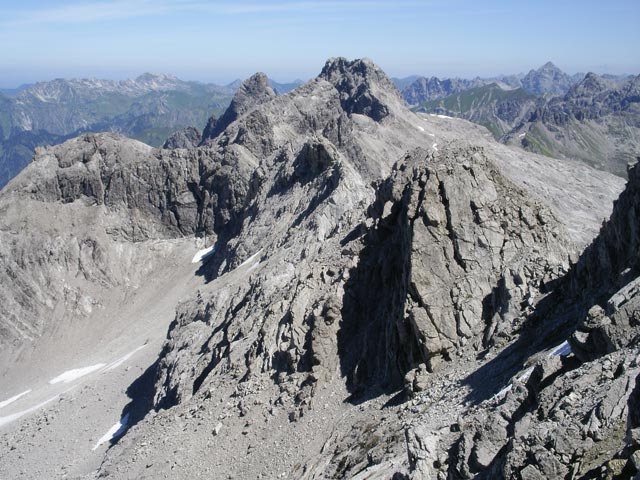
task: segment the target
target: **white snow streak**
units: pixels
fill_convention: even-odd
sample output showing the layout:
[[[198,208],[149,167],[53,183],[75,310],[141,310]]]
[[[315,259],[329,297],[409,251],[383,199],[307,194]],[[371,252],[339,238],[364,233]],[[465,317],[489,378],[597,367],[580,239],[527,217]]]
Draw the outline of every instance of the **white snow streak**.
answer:
[[[565,339],[565,341],[556,347],[549,353],[548,357],[556,356],[560,356],[563,357],[572,354],[572,350],[570,344]]]
[[[247,271],[251,271],[258,267],[259,266],[261,262],[259,262],[259,261],[255,263],[248,268]]]
[[[452,117],[444,115],[438,114],[437,116],[438,118],[451,119]]]
[[[47,404],[51,402],[59,397],[59,394],[35,406],[22,411],[17,413],[2,417],[0,417],[0,427],[10,423],[25,415],[37,410]]]
[[[118,367],[128,360],[130,358],[138,351],[145,347],[145,345],[143,345],[138,347],[132,351],[123,356],[119,359],[107,365],[106,370],[109,371],[114,369]]]
[[[191,263],[198,263],[207,257],[214,252],[215,248],[215,245],[212,245],[211,247],[204,249],[198,251],[194,256]]]
[[[419,130],[423,132],[425,131],[423,127],[418,125],[416,125]]]
[[[531,374],[534,370],[534,367],[530,367],[530,368],[526,370],[523,374],[518,377],[518,380],[521,382],[526,382],[529,378]]]
[[[262,249],[261,249],[256,252],[256,253],[249,257],[249,258],[239,265],[239,267],[245,266],[246,265],[256,258],[262,251]]]
[[[507,393],[512,390],[512,384],[508,384],[508,385],[497,393],[494,397],[495,398],[503,397]]]
[[[517,378],[519,381],[524,383],[528,380],[534,369],[534,367],[530,367],[525,371],[518,377]],[[495,394],[493,398],[500,398],[502,397],[512,389],[513,385],[514,384],[510,383],[496,394]]]
[[[114,425],[107,431],[105,435],[100,438],[92,449],[93,452],[101,445],[123,434],[127,427],[129,418],[129,414],[125,414],[121,419],[121,420]]]
[[[438,151],[437,147],[437,143],[434,143],[432,146],[432,147],[436,152]]]
[[[523,134],[519,134],[518,137],[521,138],[525,137],[526,135],[526,133],[521,133]]]
[[[0,409],[5,407],[16,401],[23,396],[26,395],[32,391],[30,388],[29,390],[25,391],[10,398],[6,400],[0,402]]]
[[[67,371],[49,381],[49,384],[65,383],[69,383],[79,378],[89,374],[104,367],[105,365],[104,363],[101,363],[91,366]]]

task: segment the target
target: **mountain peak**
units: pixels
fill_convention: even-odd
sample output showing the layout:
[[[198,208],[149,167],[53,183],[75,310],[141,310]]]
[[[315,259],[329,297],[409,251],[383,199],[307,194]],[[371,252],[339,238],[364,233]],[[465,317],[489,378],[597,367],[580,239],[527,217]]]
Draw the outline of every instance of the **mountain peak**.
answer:
[[[269,80],[266,74],[261,72],[257,72],[247,79],[243,81],[239,88],[247,94],[254,95],[265,95],[275,96],[275,94],[269,85]]]
[[[137,83],[142,84],[160,85],[165,84],[172,84],[179,81],[179,79],[171,75],[163,74],[158,74],[146,72],[136,77],[134,81]]]
[[[395,86],[391,80],[380,67],[368,58],[357,59],[350,61],[343,57],[335,57],[327,60],[319,76],[334,84],[346,77],[360,80],[361,82],[374,83],[391,90],[395,90]]]
[[[549,61],[537,69],[539,70],[537,71],[548,70],[555,70],[559,71],[560,70],[553,62]]]
[[[253,109],[258,105],[265,103],[276,97],[277,95],[273,88],[269,85],[269,80],[266,74],[259,72],[253,75],[244,81],[237,90],[231,103],[222,116],[216,120],[211,117],[203,134],[202,142],[216,137],[225,130],[227,126],[244,114]]]
[[[525,90],[538,95],[546,93],[559,94],[565,94],[575,82],[572,78],[551,62],[549,61],[536,70],[530,70],[528,74],[522,79],[522,85]]]
[[[601,92],[612,86],[610,81],[608,81],[597,74],[589,71],[582,80],[572,87],[569,93],[572,96],[591,96]]]
[[[363,114],[379,122],[390,113],[389,102],[393,99],[399,100],[399,93],[392,81],[374,62],[367,58],[350,61],[343,57],[328,59],[319,76],[319,77],[333,84],[340,93],[342,106],[347,113]]]

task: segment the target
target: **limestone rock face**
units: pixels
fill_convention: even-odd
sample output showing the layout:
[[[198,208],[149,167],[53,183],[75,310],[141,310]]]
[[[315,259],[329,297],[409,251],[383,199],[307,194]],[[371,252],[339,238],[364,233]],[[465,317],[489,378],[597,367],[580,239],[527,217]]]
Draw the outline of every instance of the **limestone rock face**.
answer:
[[[249,191],[250,170],[241,157],[229,150],[221,155],[209,148],[197,150],[156,150],[141,143],[112,134],[88,134],[51,148],[39,149],[31,166],[2,191],[0,206],[6,228],[1,231],[3,264],[15,281],[2,289],[4,315],[0,324],[3,334],[2,343],[17,346],[34,341],[56,325],[58,315],[66,317],[60,302],[81,316],[88,316],[100,305],[105,305],[109,289],[122,286],[148,271],[149,265],[140,266],[126,257],[128,249],[158,240],[180,239],[186,235],[214,237],[226,234]],[[86,288],[67,278],[83,277],[91,286]]]
[[[202,135],[198,129],[194,127],[186,127],[170,136],[164,143],[162,148],[169,149],[183,148],[186,149],[196,147],[200,142]]]
[[[260,159],[251,180],[251,197],[234,222],[233,237],[219,237],[215,254],[203,268],[212,280],[247,275],[247,283],[216,290],[212,299],[203,298],[181,306],[160,364],[157,404],[164,406],[186,401],[208,381],[216,382],[228,372],[241,379],[274,369],[286,381],[315,384],[323,375],[331,379],[337,364],[355,389],[386,383],[400,385],[406,371],[425,361],[432,370],[460,349],[482,349],[499,339],[505,341],[516,326],[527,300],[537,295],[545,275],[558,275],[568,258],[566,234],[548,210],[535,203],[496,171],[481,149],[453,145],[436,156],[423,149],[411,153],[392,168],[391,175],[373,189],[364,183],[373,162],[354,147],[367,140],[353,118],[388,111],[378,122],[397,121],[393,112],[401,113],[387,77],[369,61],[329,60],[317,82],[301,92],[316,98],[317,121],[292,122],[302,130],[282,148],[266,111],[290,110],[297,97],[287,96],[262,105],[225,130],[223,137],[233,138]],[[340,119],[343,145],[333,143],[331,117]],[[236,358],[230,351],[229,338],[238,338],[246,355]],[[362,93],[371,103],[367,108],[354,107]]]
[[[637,164],[628,170],[629,178],[627,187],[616,202],[611,218],[603,227],[598,237],[585,251],[569,276],[567,289],[574,297],[587,305],[590,309],[583,322],[572,336],[571,342],[577,356],[584,361],[592,360],[626,347],[633,342],[640,325],[640,280],[638,276],[640,269],[640,206],[640,169]]]
[[[551,62],[548,62],[536,70],[530,70],[526,76],[521,80],[523,88],[532,93],[537,94],[551,93],[552,94],[564,94],[576,83],[573,78],[561,70]]]
[[[200,140],[203,144],[206,140],[206,139],[213,138],[216,127],[218,120],[215,116],[210,116],[203,130],[202,135]]]
[[[391,176],[380,185],[375,202],[369,210],[375,223],[366,235],[358,266],[352,271],[346,291],[343,314],[345,350],[351,351],[356,384],[371,382],[370,376],[386,372],[393,378],[424,362],[432,371],[459,352],[479,350],[508,341],[521,323],[532,302],[544,288],[544,276],[556,276],[567,268],[566,234],[548,210],[541,205],[526,198],[525,194],[498,173],[482,149],[451,145],[449,149],[435,156],[424,151],[412,152],[395,166]]]
[[[276,93],[270,85],[267,76],[263,73],[256,73],[248,79],[243,82],[235,94],[231,103],[223,115],[214,122],[210,119],[204,133],[202,141],[215,138],[229,125],[241,116],[251,110],[259,104],[267,102],[275,97]]]
[[[399,93],[391,81],[381,69],[368,59],[349,61],[343,58],[328,60],[319,76],[332,83],[340,94],[340,98],[343,109],[349,114],[356,113],[368,116],[376,121],[380,121],[390,113],[385,101],[385,96],[393,96],[400,97]]]
[[[640,168],[636,166],[629,170],[629,184],[616,203],[610,220],[603,225],[600,234],[565,276],[560,279],[553,294],[539,305],[537,333],[551,338],[560,331],[569,332],[568,342],[529,359],[525,365],[529,367],[516,375],[509,386],[481,404],[477,412],[466,415],[464,432],[452,441],[453,449],[448,461],[449,471],[462,478],[512,478],[518,475],[524,478],[578,477],[605,474],[612,476],[637,473],[634,456],[640,445],[634,438],[638,422],[637,408],[640,349],[638,342],[640,331],[640,291],[638,287],[638,227]],[[533,342],[530,331],[525,330],[515,346],[525,349],[526,342]],[[505,363],[524,356],[515,350],[501,360]],[[492,367],[495,375],[502,367],[497,364]]]
[[[6,192],[39,201],[70,203],[81,201],[90,205],[103,205],[109,209],[123,213],[122,223],[110,229],[110,233],[135,241],[161,236],[220,233],[233,217],[235,205],[241,204],[249,189],[250,165],[245,165],[240,155],[231,148],[221,155],[211,149],[166,151],[153,149],[141,143],[111,134],[88,134],[57,146],[41,150],[36,155],[33,168],[7,188]]]

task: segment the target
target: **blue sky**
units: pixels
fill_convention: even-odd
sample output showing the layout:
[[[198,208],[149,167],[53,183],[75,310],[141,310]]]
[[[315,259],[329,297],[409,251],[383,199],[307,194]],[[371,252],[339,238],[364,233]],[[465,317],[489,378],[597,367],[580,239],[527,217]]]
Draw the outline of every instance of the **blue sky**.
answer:
[[[526,71],[551,60],[567,72],[587,71],[640,74],[640,0],[522,0],[518,1],[486,0],[296,1],[290,0],[243,1],[163,0],[92,0],[0,1],[0,87],[60,77],[130,78],[146,71],[173,74],[184,79],[225,83],[261,70],[278,81],[315,77],[329,56],[370,57],[392,76],[415,74],[446,76],[485,76]]]

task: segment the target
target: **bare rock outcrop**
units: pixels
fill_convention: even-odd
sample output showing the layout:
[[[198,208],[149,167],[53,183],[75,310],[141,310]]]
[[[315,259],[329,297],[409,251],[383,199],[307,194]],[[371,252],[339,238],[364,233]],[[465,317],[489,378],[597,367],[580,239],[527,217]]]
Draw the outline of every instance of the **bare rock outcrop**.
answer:
[[[196,127],[187,127],[174,133],[164,142],[162,148],[169,149],[175,149],[180,148],[187,149],[196,147],[201,141],[202,134]]]
[[[603,225],[600,234],[556,287],[556,291],[546,299],[552,306],[537,305],[544,313],[532,316],[542,323],[534,330],[526,328],[509,356],[503,356],[503,364],[480,368],[495,375],[516,358],[523,359],[537,349],[531,335],[536,331],[539,338],[553,338],[562,327],[570,329],[570,338],[558,347],[530,357],[508,386],[481,404],[475,412],[467,412],[459,422],[465,426],[458,438],[447,445],[452,445],[447,463],[448,475],[461,478],[629,478],[639,472],[634,460],[640,445],[637,440],[637,383],[640,376],[640,291],[638,287],[638,218],[640,169],[636,166],[629,170],[629,183],[616,203],[610,220]]]
[[[370,210],[374,225],[366,235],[358,266],[351,273],[345,292],[345,304],[342,312],[344,328],[340,338],[353,363],[347,373],[355,384],[369,383],[372,375],[387,375],[390,380],[423,363],[432,371],[456,354],[463,355],[507,342],[519,327],[535,299],[545,288],[545,278],[553,278],[567,268],[566,234],[548,210],[541,205],[526,198],[525,194],[498,173],[481,149],[453,145],[436,156],[423,151],[413,152],[395,166],[392,175],[378,188],[376,201]]]
[[[243,82],[235,94],[231,103],[223,115],[216,119],[211,117],[203,133],[202,141],[203,145],[208,139],[213,139],[223,132],[227,127],[241,116],[254,108],[259,104],[267,102],[275,97],[277,94],[269,84],[268,77],[263,73],[256,73],[248,79]]]
[[[181,150],[166,151],[153,149],[139,142],[111,134],[87,134],[54,147],[38,150],[32,168],[8,186],[5,193],[44,202],[72,203],[80,200],[89,205],[103,205],[111,211],[121,213],[121,223],[110,227],[112,233],[133,241],[138,241],[159,236],[172,237],[193,234],[204,235],[220,233],[233,217],[235,212],[248,192],[251,166],[244,163],[241,154],[232,148],[221,154],[210,148],[189,151]]]
[[[376,121],[380,121],[390,113],[386,100],[388,96],[400,97],[399,93],[392,82],[381,69],[368,59],[349,61],[343,58],[329,59],[319,76],[332,83],[340,93],[340,98],[343,109],[349,114],[356,113],[368,116]]]

